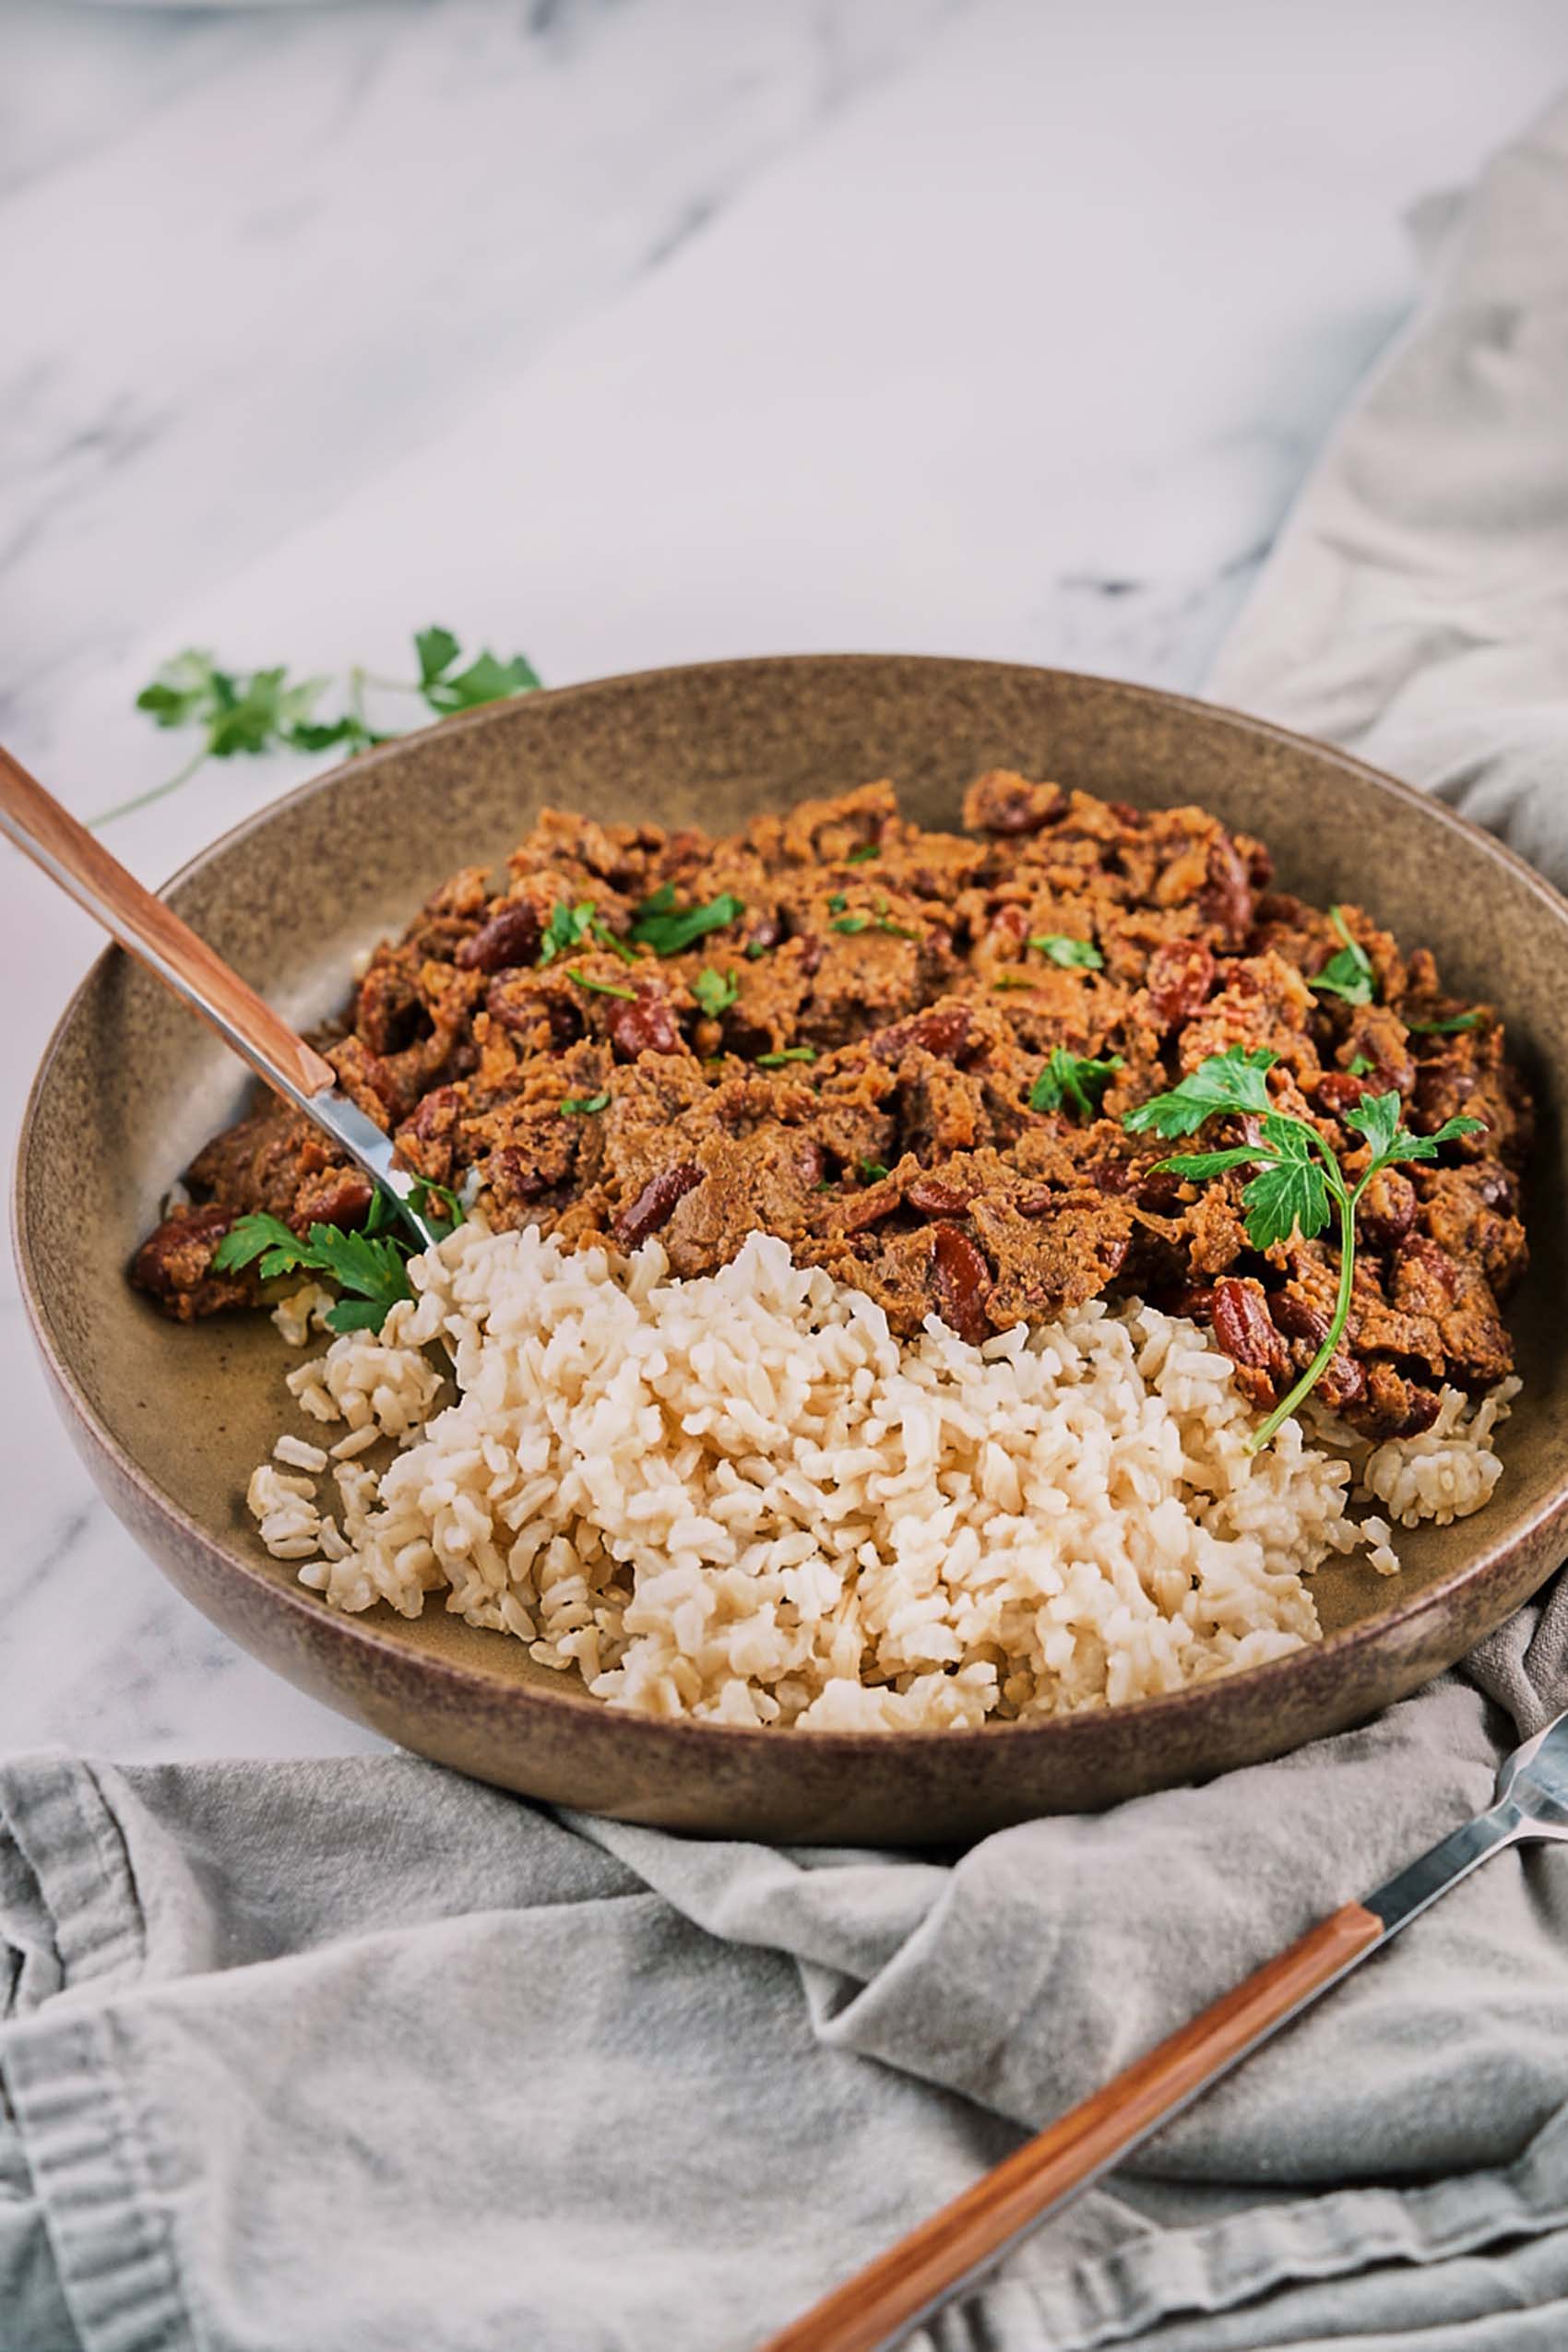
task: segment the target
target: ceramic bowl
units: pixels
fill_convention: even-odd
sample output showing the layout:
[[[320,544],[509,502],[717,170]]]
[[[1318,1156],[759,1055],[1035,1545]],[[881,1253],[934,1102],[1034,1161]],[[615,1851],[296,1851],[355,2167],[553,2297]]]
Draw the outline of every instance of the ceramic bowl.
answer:
[[[124,1268],[172,1178],[240,1101],[244,1075],[217,1041],[121,953],[105,954],[68,1007],[34,1087],[20,1147],[16,1228],[28,1308],[51,1383],[83,1457],[114,1510],[183,1593],[234,1638],[306,1690],[410,1749],[529,1795],[693,1832],[912,1845],[965,1838],[1039,1812],[1080,1810],[1264,1759],[1370,1716],[1450,1663],[1532,1592],[1557,1562],[1568,1496],[1568,1368],[1559,1201],[1568,1188],[1562,1111],[1568,1070],[1568,907],[1518,860],[1448,812],[1343,754],[1229,712],[1113,682],[970,660],[836,656],[709,664],[588,683],[486,709],[380,750],[298,790],[205,850],[168,887],[175,908],[296,1024],[316,1022],[346,1000],[350,956],[401,925],[430,887],[463,862],[501,860],[545,802],[615,818],[726,827],[800,796],[891,775],[912,817],[952,826],[966,782],[995,764],[1145,805],[1196,802],[1270,843],[1282,885],[1321,904],[1353,897],[1408,944],[1430,944],[1453,989],[1497,1002],[1541,1103],[1528,1203],[1534,1266],[1510,1310],[1527,1385],[1503,1439],[1507,1474],[1484,1515],[1400,1538],[1405,1572],[1395,1580],[1342,1562],[1315,1579],[1326,1639],[1270,1665],[1147,1702],[1036,1723],[956,1733],[792,1734],[617,1713],[529,1659],[519,1643],[466,1628],[432,1600],[422,1620],[333,1614],[262,1550],[243,1503],[247,1476],[284,1421],[286,1352],[264,1316],[172,1326],[127,1287]]]

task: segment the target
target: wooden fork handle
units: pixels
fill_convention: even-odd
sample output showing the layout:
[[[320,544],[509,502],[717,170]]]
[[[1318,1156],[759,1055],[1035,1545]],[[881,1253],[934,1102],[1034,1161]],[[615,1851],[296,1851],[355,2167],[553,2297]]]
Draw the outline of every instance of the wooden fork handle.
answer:
[[[117,943],[147,964],[230,1042],[272,1087],[298,1102],[335,1085],[335,1072],[233,970],[162,902],[152,895],[5,749],[0,746],[0,830],[109,931]]]
[[[880,2352],[960,2288],[979,2277],[1054,2209],[1105,2171],[1369,1952],[1385,1934],[1384,1919],[1358,1902],[1344,1907],[1020,2149],[762,2347],[762,2352]]]

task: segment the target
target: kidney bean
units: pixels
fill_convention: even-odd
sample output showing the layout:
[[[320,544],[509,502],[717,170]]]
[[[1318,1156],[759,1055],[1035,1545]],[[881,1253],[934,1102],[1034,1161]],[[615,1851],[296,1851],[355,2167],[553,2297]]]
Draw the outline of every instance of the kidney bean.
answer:
[[[1370,1085],[1370,1074],[1354,1075],[1348,1072],[1334,1070],[1323,1074],[1313,1082],[1313,1090],[1319,1106],[1332,1115],[1339,1116],[1359,1103],[1364,1092],[1374,1090]]]
[[[1206,881],[1198,899],[1204,915],[1222,927],[1232,945],[1242,943],[1253,921],[1253,893],[1246,868],[1228,837],[1220,833],[1211,840],[1206,856]]]
[[[839,1223],[846,1235],[859,1232],[892,1215],[900,1206],[899,1186],[890,1182],[883,1182],[847,1196],[839,1212]]]
[[[639,990],[635,1002],[616,1000],[609,1018],[609,1032],[613,1048],[620,1060],[634,1061],[643,1052],[675,1053],[681,1049],[681,1038],[668,1001],[649,991]]]
[[[527,901],[514,901],[504,907],[458,949],[455,961],[462,968],[493,972],[536,961],[541,936],[538,915]]]
[[[1382,1170],[1365,1189],[1358,1213],[1358,1230],[1374,1247],[1391,1248],[1403,1240],[1414,1225],[1418,1206],[1415,1190],[1408,1176],[1394,1168]]]
[[[1288,1352],[1271,1319],[1266,1298],[1257,1282],[1225,1276],[1214,1285],[1213,1328],[1222,1348],[1239,1364],[1265,1371],[1277,1383],[1289,1368]]]
[[[1145,821],[1144,813],[1126,802],[1113,799],[1107,803],[1109,810],[1123,826],[1134,827],[1141,826]]]
[[[1163,1028],[1178,1028],[1195,1016],[1213,989],[1217,968],[1214,956],[1206,944],[1198,941],[1171,941],[1161,944],[1150,958],[1147,980],[1151,1009]]]
[[[963,1215],[967,1212],[970,1196],[955,1185],[928,1175],[921,1175],[909,1184],[904,1196],[908,1204],[921,1214],[935,1218],[947,1218]]]
[[[1331,1410],[1341,1411],[1362,1401],[1366,1396],[1367,1381],[1363,1366],[1341,1349],[1331,1358],[1320,1378],[1317,1394]]]
[[[1500,1167],[1491,1167],[1478,1175],[1477,1188],[1481,1199],[1487,1206],[1511,1217],[1517,1213],[1517,1188],[1512,1174]]]
[[[525,1153],[515,1147],[506,1146],[495,1152],[487,1164],[486,1172],[489,1182],[498,1194],[505,1198],[527,1202],[538,1199],[549,1189],[547,1179]]]
[[[325,1177],[302,1191],[293,1211],[303,1221],[318,1222],[342,1229],[355,1226],[369,1208],[374,1190],[369,1179],[357,1170],[345,1170]]]
[[[666,1223],[680,1200],[704,1180],[705,1170],[695,1162],[684,1162],[656,1173],[645,1185],[633,1203],[618,1216],[614,1227],[615,1239],[627,1248],[636,1247]]]
[[[1273,1297],[1269,1302],[1270,1316],[1277,1328],[1292,1337],[1305,1341],[1315,1348],[1323,1342],[1329,1329],[1331,1314],[1300,1291],[1289,1288]]]
[[[937,1056],[956,1061],[968,1042],[971,1027],[970,1015],[966,1007],[956,1005],[936,1008],[885,1028],[871,1039],[871,1049],[882,1062],[896,1062],[909,1047],[921,1047]]]
[[[951,1225],[942,1223],[933,1227],[932,1272],[938,1307],[943,1319],[960,1338],[977,1346],[993,1335],[984,1305],[991,1289],[991,1273],[986,1260],[975,1243]]]
[[[988,778],[983,795],[983,804],[975,812],[979,828],[996,836],[1014,837],[1036,833],[1060,819],[1066,808],[1065,797],[1056,786],[1033,786],[1021,778],[1008,784]]]

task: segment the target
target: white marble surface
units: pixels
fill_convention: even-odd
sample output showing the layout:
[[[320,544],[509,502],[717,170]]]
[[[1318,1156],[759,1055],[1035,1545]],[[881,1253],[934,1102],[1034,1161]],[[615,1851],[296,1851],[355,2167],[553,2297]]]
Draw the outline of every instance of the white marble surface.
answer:
[[[409,631],[434,620],[530,655],[550,682],[707,655],[827,647],[899,647],[1045,659],[1194,687],[1335,413],[1414,298],[1417,273],[1403,215],[1423,192],[1457,185],[1568,77],[1568,17],[1555,1],[1182,0],[410,0],[223,14],[0,4],[0,732],[84,814],[157,780],[173,763],[130,700],[160,659],[195,641],[235,661],[397,667]],[[0,1312],[7,1534],[0,1556],[0,1745],[57,1741],[126,1756],[328,1752],[374,1744],[237,1652],[174,1597],[96,1498],[53,1418],[7,1275]],[[0,1096],[9,1125],[51,1022],[95,947],[89,927],[8,855],[0,861],[7,972]],[[153,881],[306,769],[251,761],[211,769],[110,837]]]

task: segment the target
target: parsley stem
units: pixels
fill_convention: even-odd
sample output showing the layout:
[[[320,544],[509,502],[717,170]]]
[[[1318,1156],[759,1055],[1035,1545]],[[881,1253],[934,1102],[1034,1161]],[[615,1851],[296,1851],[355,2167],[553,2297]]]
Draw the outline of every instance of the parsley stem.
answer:
[[[1367,1178],[1363,1177],[1353,1194],[1348,1190],[1331,1155],[1320,1146],[1324,1158],[1332,1170],[1328,1186],[1336,1203],[1340,1232],[1340,1273],[1335,1310],[1327,1333],[1306,1370],[1248,1442],[1246,1451],[1253,1455],[1265,1447],[1318,1382],[1335,1354],[1348,1321],[1353,1286],[1355,1261],[1355,1210]]]
[[[153,803],[180,788],[200,768],[208,755],[206,742],[179,771],[161,782],[100,813],[88,820],[89,830],[95,830]]]

